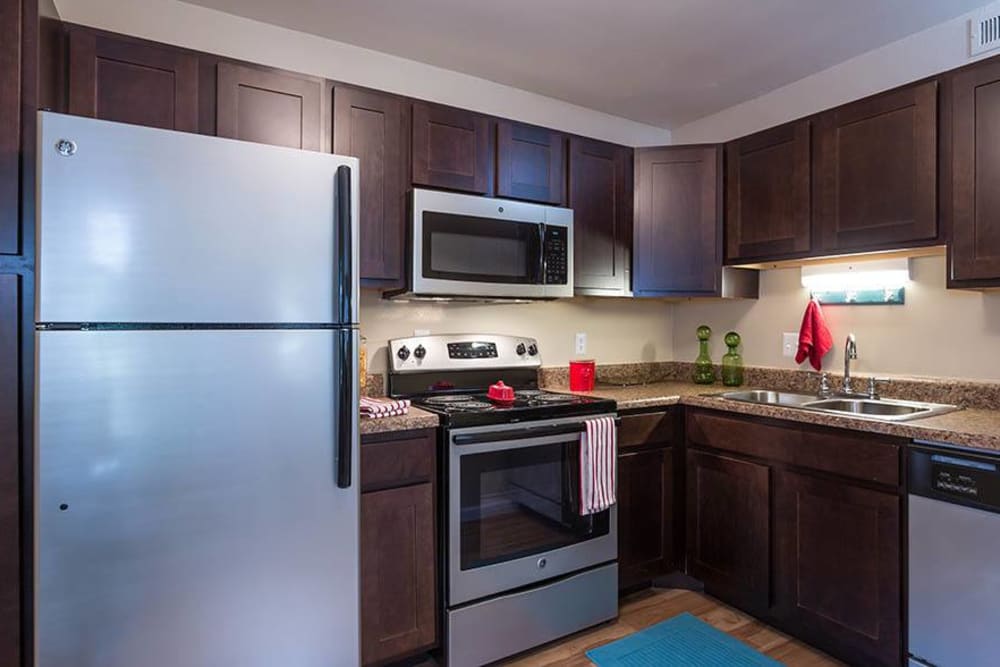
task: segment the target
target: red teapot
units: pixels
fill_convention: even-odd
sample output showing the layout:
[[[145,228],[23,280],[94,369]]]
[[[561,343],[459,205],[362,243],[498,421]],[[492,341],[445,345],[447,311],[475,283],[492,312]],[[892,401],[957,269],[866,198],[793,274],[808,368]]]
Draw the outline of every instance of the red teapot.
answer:
[[[515,393],[513,387],[507,386],[501,379],[497,383],[490,385],[487,395],[491,401],[502,404],[512,404],[515,400]]]

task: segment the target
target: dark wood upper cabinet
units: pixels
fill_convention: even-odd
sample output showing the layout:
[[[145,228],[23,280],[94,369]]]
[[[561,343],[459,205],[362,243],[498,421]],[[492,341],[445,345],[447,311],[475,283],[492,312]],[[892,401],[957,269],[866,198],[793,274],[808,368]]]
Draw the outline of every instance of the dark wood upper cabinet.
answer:
[[[810,167],[811,141],[811,122],[799,121],[732,141],[726,147],[726,263],[737,263],[806,255],[813,247],[811,235],[811,171]]]
[[[620,296],[629,294],[630,289],[631,233],[633,209],[633,158],[632,149],[585,138],[571,137],[569,141],[569,206],[574,212],[574,288],[577,293],[586,294]]]
[[[637,149],[635,155],[635,215],[633,237],[633,291],[636,296],[650,296],[715,295],[719,293],[722,256],[721,175],[722,154],[718,147],[665,147]]]
[[[414,185],[456,190],[477,194],[492,194],[493,170],[493,144],[490,119],[475,112],[420,101],[412,103],[412,181]]]
[[[563,206],[566,201],[566,139],[564,134],[548,129],[500,119],[497,123],[497,196]]]
[[[627,587],[669,573],[674,564],[674,497],[673,450],[670,446],[621,452],[618,458],[618,513],[619,577],[620,587]]]
[[[387,94],[337,85],[333,90],[333,153],[360,158],[360,277],[368,286],[397,287],[405,282],[403,252],[406,229],[406,195],[409,185],[404,175],[407,161],[408,105],[400,98]]]
[[[901,502],[898,495],[816,478],[789,471],[778,471],[775,476],[776,595],[775,613],[795,634],[856,664],[898,666],[902,654],[901,621]]]
[[[762,613],[768,609],[770,601],[770,472],[769,466],[688,449],[686,477],[687,496],[686,517],[688,568],[691,575],[704,582],[706,592],[737,605],[751,612]]]
[[[271,70],[226,62],[219,62],[217,72],[216,95],[216,135],[223,137],[301,149],[318,151],[322,148],[323,81]]]
[[[198,132],[198,61],[196,55],[176,48],[124,37],[99,33],[87,28],[74,26],[69,29],[68,46],[69,69],[68,76],[68,112],[73,114],[164,129]]]
[[[820,254],[834,254],[846,251],[892,249],[935,242],[938,237],[937,177],[938,171],[938,125],[937,83],[932,81],[846,105],[820,115],[816,121],[814,169],[814,222]]]
[[[950,174],[945,174],[950,182],[951,197],[946,203],[951,224],[949,251],[949,281],[951,286],[1000,286],[1000,170],[1000,63],[994,59],[959,71],[949,79],[944,103],[949,105],[951,152]]]
[[[21,131],[21,85],[22,81],[21,62],[21,35],[22,17],[20,0],[0,0],[0,254],[17,254],[19,247]]]

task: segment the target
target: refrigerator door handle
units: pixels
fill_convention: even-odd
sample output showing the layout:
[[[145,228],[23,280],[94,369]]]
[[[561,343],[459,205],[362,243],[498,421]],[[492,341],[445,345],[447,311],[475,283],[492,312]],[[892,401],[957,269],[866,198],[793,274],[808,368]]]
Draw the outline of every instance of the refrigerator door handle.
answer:
[[[337,168],[336,181],[335,227],[336,243],[334,256],[337,260],[337,272],[335,278],[335,292],[337,300],[335,313],[338,321],[342,324],[353,323],[353,300],[354,270],[353,261],[354,257],[352,231],[352,207],[351,168],[345,165]]]
[[[343,330],[337,338],[339,349],[334,357],[339,359],[340,374],[338,380],[339,391],[338,420],[336,452],[336,467],[337,487],[348,488],[352,485],[352,455],[354,447],[354,419],[358,409],[354,394],[355,378],[355,365],[354,330]]]

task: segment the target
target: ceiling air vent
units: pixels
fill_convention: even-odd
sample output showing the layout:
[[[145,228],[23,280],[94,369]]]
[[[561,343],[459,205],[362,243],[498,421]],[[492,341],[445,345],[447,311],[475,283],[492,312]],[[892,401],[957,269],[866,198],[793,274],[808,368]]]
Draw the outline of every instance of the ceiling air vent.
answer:
[[[993,4],[976,12],[970,21],[970,55],[974,56],[1000,48],[1000,4]]]

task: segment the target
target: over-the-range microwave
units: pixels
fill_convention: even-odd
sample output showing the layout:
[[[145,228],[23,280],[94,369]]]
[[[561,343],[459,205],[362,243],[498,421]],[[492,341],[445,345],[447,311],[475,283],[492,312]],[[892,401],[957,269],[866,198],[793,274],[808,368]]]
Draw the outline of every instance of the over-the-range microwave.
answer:
[[[386,294],[391,298],[461,299],[478,300],[509,299],[549,299],[573,296],[573,213],[571,209],[515,201],[414,188],[410,202],[410,217],[407,238],[407,288]]]

